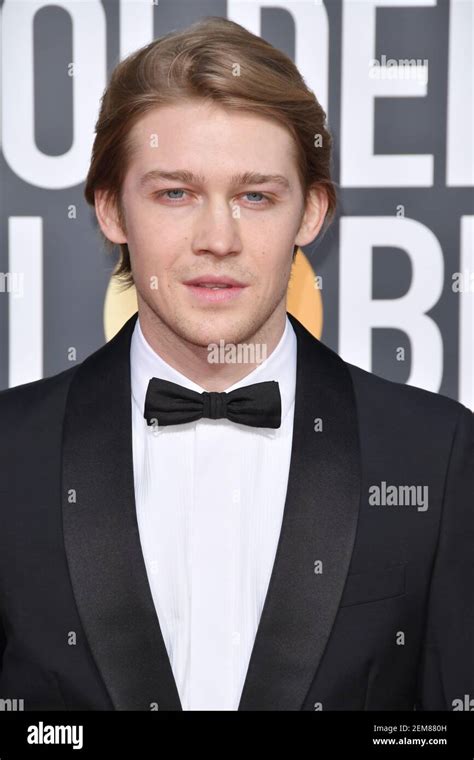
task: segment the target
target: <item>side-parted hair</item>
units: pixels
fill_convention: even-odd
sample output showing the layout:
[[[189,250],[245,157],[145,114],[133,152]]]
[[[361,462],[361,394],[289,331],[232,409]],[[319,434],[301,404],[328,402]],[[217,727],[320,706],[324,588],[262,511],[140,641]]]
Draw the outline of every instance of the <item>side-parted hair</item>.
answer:
[[[202,99],[230,110],[251,113],[274,120],[288,129],[294,140],[296,166],[305,201],[310,187],[319,186],[325,190],[328,200],[328,208],[323,227],[324,231],[334,218],[336,207],[336,190],[330,174],[332,139],[326,124],[326,114],[290,58],[261,38],[251,33],[240,25],[224,18],[209,16],[183,30],[162,36],[128,56],[115,67],[101,101],[90,165],[84,191],[87,202],[94,207],[94,191],[105,190],[107,199],[116,209],[122,229],[127,232],[122,201],[122,186],[133,154],[130,133],[136,122],[150,110],[192,98]],[[114,274],[126,289],[133,284],[128,244],[120,244],[121,255]],[[298,249],[295,244],[293,258]]]

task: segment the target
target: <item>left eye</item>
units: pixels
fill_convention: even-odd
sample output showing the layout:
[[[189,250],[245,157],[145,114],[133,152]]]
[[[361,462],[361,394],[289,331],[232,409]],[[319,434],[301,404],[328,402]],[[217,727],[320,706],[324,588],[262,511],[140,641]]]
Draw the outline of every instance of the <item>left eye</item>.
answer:
[[[249,192],[245,193],[245,195],[250,196],[260,196],[264,201],[269,199],[266,196],[261,193],[255,191],[253,192]],[[253,202],[255,201],[255,197],[252,201]]]
[[[162,193],[158,194],[161,196],[162,195],[166,195],[169,193],[184,193],[185,191],[181,189],[173,189],[171,190],[167,190]],[[175,197],[174,200],[180,200],[181,198],[182,197],[178,198]],[[171,200],[173,200],[173,198],[168,198]]]

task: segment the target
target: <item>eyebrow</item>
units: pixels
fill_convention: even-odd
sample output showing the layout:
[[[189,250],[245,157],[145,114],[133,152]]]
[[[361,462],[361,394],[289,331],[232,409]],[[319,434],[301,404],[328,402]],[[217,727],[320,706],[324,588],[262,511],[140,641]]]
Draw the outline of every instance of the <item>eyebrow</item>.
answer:
[[[156,169],[144,174],[139,181],[139,187],[143,189],[148,185],[157,180],[164,180],[192,184],[205,184],[205,178],[201,175],[197,175],[187,170],[164,171]],[[269,183],[274,183],[280,185],[283,189],[290,190],[290,184],[288,180],[284,175],[278,174],[265,174],[258,172],[245,172],[232,175],[231,180],[231,185],[235,187],[243,185],[259,185]]]

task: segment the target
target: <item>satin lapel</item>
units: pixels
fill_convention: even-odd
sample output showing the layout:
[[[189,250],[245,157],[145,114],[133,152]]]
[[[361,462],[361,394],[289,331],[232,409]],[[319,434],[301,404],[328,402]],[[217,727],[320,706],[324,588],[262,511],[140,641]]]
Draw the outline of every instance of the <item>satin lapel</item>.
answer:
[[[137,316],[135,313],[112,340],[78,366],[69,392],[64,423],[62,486],[64,536],[72,585],[83,627],[94,659],[116,710],[151,710],[156,703],[159,710],[182,710],[179,697],[151,594],[141,547],[135,507],[131,426],[130,341]]]
[[[341,358],[313,337],[292,315],[288,314],[297,337],[297,375],[294,425],[289,477],[283,520],[275,560],[238,710],[300,710],[316,673],[330,635],[347,575],[357,526],[360,486],[358,432],[355,402],[350,374]],[[315,421],[319,417],[322,422],[322,431],[315,432]]]

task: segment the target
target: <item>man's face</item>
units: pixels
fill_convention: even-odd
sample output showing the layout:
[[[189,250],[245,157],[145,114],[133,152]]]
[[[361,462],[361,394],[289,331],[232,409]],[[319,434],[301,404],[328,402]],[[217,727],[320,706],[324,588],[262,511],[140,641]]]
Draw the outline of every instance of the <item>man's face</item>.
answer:
[[[140,312],[162,322],[179,338],[201,347],[220,340],[237,343],[245,341],[285,312],[287,287],[291,269],[293,245],[311,242],[314,229],[296,241],[305,209],[302,190],[298,178],[291,135],[277,123],[255,115],[227,111],[215,105],[190,100],[178,105],[157,108],[146,115],[134,126],[131,135],[134,152],[122,189],[122,199],[126,228],[123,237],[114,242],[128,242]],[[186,284],[197,277],[207,281],[211,278],[231,278],[243,287],[212,289]],[[165,178],[159,172],[174,175]]]

